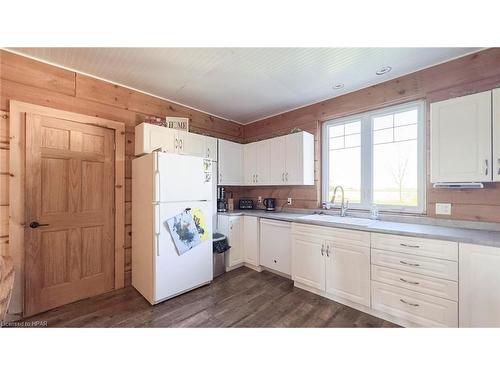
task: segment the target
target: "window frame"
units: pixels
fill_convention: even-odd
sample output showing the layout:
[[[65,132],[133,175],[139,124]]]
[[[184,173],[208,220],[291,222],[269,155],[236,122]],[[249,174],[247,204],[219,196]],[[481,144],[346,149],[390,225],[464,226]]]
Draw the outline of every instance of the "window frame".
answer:
[[[388,205],[376,204],[380,211],[418,214],[425,213],[426,209],[426,170],[427,166],[425,146],[426,147],[425,131],[426,117],[424,100],[418,100],[361,113],[326,121],[322,125],[322,171],[321,194],[322,202],[327,202],[329,187],[329,128],[333,126],[337,126],[357,121],[361,121],[361,166],[360,170],[361,174],[361,203],[349,203],[350,208],[364,210],[369,210],[373,201],[373,169],[374,165],[373,128],[374,117],[404,112],[414,108],[417,109],[417,180],[418,206],[414,207],[401,205]]]

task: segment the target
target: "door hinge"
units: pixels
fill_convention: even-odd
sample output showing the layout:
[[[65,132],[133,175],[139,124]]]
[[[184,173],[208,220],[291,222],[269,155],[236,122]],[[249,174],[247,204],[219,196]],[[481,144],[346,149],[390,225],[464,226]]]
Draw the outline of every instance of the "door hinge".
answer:
[[[116,142],[114,142],[113,145],[113,150],[116,150]]]

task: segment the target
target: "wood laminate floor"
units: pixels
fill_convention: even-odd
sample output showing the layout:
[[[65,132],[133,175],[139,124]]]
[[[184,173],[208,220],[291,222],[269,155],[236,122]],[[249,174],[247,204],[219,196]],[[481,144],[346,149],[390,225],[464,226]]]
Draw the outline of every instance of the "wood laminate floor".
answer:
[[[242,267],[218,277],[210,284],[154,306],[150,305],[133,287],[129,287],[60,307],[25,320],[27,321],[47,321],[47,327],[397,327],[394,324],[300,289],[294,288],[292,281],[269,272],[258,272]]]

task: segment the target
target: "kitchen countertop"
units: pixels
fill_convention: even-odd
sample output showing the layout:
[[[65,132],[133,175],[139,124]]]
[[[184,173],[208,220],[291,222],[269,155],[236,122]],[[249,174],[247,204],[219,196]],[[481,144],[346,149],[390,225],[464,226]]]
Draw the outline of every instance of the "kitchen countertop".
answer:
[[[363,226],[346,223],[335,223],[324,221],[305,219],[303,218],[311,213],[268,212],[256,209],[258,210],[241,210],[222,213],[218,211],[218,215],[235,216],[247,215],[261,218],[315,225],[366,231],[377,233],[411,236],[475,244],[489,246],[500,247],[500,231],[477,229],[471,229],[438,225],[407,223],[391,221],[371,220],[369,226]]]

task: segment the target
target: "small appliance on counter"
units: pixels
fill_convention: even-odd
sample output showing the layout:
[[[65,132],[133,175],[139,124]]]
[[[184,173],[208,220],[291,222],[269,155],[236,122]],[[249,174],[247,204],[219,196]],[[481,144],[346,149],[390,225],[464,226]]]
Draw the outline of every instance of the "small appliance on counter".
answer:
[[[227,205],[225,188],[223,187],[218,187],[217,190],[217,212],[227,212],[228,208]]]
[[[241,210],[250,209],[254,209],[254,201],[251,199],[246,198],[242,199],[239,199],[238,208]]]
[[[275,199],[276,198],[265,198],[263,201],[264,206],[266,211],[275,211],[276,206]]]

